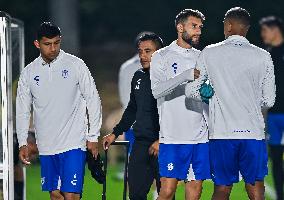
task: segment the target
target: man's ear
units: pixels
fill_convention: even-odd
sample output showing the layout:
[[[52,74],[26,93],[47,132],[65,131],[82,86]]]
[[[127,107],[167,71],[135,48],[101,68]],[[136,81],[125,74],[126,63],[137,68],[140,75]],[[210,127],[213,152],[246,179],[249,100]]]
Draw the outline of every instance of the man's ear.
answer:
[[[226,27],[228,33],[232,32],[233,26],[231,22],[228,22],[227,26]]]
[[[177,26],[177,32],[184,32],[183,27],[183,26],[180,22]]]
[[[40,48],[39,41],[38,40],[34,40],[34,43],[35,47],[39,49]]]

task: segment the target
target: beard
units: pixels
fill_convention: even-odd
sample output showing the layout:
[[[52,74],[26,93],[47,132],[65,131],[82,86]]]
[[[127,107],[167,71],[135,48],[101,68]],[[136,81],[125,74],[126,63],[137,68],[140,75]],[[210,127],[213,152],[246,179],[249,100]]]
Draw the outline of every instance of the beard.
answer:
[[[199,43],[199,38],[195,40],[193,40],[193,37],[195,37],[198,35],[191,35],[191,36],[186,32],[188,31],[184,31],[182,34],[182,38],[185,42],[191,46],[193,46],[193,47],[198,45]]]

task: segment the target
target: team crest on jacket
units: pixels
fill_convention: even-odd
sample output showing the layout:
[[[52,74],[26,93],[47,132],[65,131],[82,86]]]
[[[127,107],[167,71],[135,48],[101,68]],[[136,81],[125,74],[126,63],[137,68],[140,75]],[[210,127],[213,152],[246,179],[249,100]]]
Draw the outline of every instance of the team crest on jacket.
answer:
[[[68,70],[64,69],[66,70],[62,70],[62,76],[63,78],[67,78],[68,76]]]
[[[141,79],[139,79],[138,78],[137,83],[135,87],[135,90],[139,90],[140,88]]]
[[[36,81],[36,85],[40,86],[39,85],[39,76],[35,76],[34,79]]]

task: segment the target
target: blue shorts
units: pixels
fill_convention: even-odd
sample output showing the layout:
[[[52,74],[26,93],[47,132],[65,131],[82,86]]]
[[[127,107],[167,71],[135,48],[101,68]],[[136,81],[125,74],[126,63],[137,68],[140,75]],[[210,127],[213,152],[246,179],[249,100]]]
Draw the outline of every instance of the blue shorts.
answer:
[[[209,142],[211,173],[213,182],[217,185],[231,185],[235,183],[239,182],[239,174],[241,174],[245,182],[249,183],[254,185],[256,181],[263,181],[268,172],[268,167],[267,165],[268,159],[265,140],[243,139],[214,139]]]
[[[271,145],[284,145],[284,114],[275,114],[269,113],[268,116],[267,120],[268,124],[268,143]]]
[[[128,153],[129,155],[131,151],[135,140],[134,133],[133,129],[131,128],[126,132],[125,133],[125,140],[128,141],[129,141],[129,148]]]
[[[208,143],[201,143],[199,144],[160,144],[159,149],[159,153],[158,157],[159,161],[159,168],[161,177],[171,178],[175,178],[179,180],[201,180],[210,179],[210,175],[209,152],[209,148]]]
[[[70,150],[65,152],[53,155],[40,155],[41,171],[41,182],[43,191],[50,191],[59,190],[62,192],[78,193],[82,193],[84,178],[86,158],[86,152],[80,149]]]

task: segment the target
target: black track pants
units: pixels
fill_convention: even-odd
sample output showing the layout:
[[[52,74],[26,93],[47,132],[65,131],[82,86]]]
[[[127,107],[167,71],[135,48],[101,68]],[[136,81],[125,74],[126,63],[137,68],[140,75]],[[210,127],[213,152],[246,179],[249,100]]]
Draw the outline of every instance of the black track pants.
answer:
[[[158,192],[159,192],[161,186],[160,181],[158,159],[159,158],[149,155],[148,151],[150,146],[142,143],[138,141],[135,141],[132,150],[130,154],[129,163],[128,173],[129,195],[130,200],[147,200],[147,195],[150,189],[154,179],[156,180],[156,184]]]
[[[283,158],[284,146],[280,145],[270,145],[270,154],[272,162],[272,171],[274,182],[276,192],[277,196],[277,200],[283,200],[283,191],[284,177]]]

